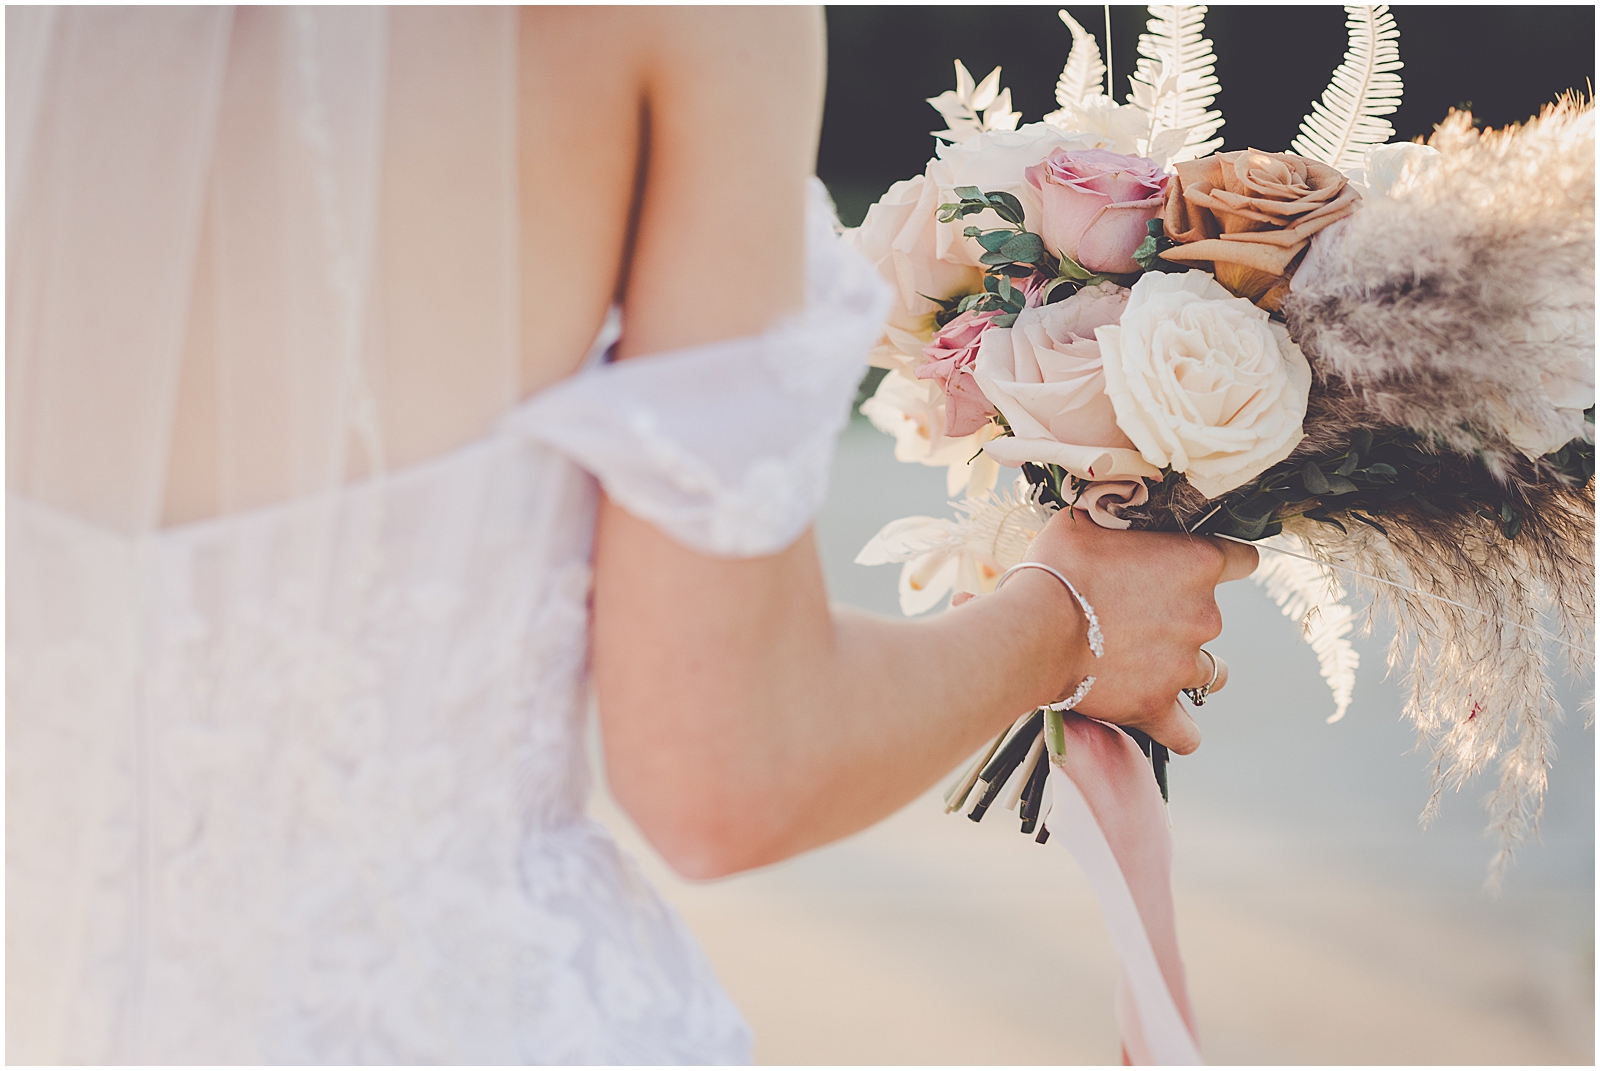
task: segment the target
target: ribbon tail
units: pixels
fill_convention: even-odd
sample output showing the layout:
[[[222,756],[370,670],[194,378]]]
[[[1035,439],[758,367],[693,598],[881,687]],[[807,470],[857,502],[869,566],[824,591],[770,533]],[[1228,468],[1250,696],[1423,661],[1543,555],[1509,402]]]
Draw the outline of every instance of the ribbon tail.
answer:
[[[1101,731],[1125,740],[1120,732],[1082,718],[1071,719],[1065,762],[1085,785],[1096,806],[1062,765],[1051,765],[1053,804],[1046,822],[1051,838],[1072,853],[1090,881],[1122,967],[1116,1011],[1125,1057],[1134,1065],[1196,1065],[1203,1064],[1195,1035],[1181,1009],[1189,1006],[1176,944],[1175,921],[1170,892],[1170,841],[1158,791],[1135,745],[1128,741],[1136,759],[1117,753],[1120,740],[1085,739]],[[1097,810],[1107,813],[1123,856],[1131,861],[1126,870],[1096,815]],[[1154,797],[1153,804],[1140,796],[1129,805],[1128,787]],[[1130,771],[1149,784],[1142,789],[1127,778]],[[1077,770],[1087,760],[1094,769]],[[1165,917],[1145,918],[1140,904],[1145,912]],[[1084,743],[1096,745],[1085,749],[1073,745]],[[1163,974],[1163,958],[1171,970]]]

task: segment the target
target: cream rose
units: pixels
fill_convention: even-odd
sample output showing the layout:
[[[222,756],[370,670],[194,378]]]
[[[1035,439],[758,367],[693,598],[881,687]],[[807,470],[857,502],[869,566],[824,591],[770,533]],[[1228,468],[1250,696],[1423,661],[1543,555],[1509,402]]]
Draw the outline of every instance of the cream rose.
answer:
[[[943,198],[937,184],[921,175],[895,183],[881,199],[870,207],[860,227],[846,233],[846,239],[874,263],[883,277],[894,286],[896,298],[887,321],[890,328],[913,335],[926,336],[932,327],[932,317],[939,307],[933,300],[976,292],[982,285],[982,271],[972,264],[941,260],[937,254],[938,232],[937,209]]]
[[[1213,498],[1242,485],[1287,456],[1301,440],[1312,374],[1305,358],[1283,327],[1246,299],[1234,297],[1205,272],[1191,271],[1182,274],[1146,273],[1135,284],[1119,324],[1097,328],[1108,394],[1119,426],[1149,464],[1181,471],[1202,494]]]
[[[1009,192],[1022,203],[1029,230],[1038,232],[1041,209],[1041,193],[1025,179],[1025,169],[1045,159],[1058,148],[1092,148],[1101,140],[1094,135],[1069,133],[1043,123],[1032,123],[1014,131],[986,131],[957,144],[941,144],[936,158],[929,162],[926,175],[946,203],[960,200],[953,192],[957,187],[974,186],[985,192]],[[963,236],[965,228],[975,226],[984,230],[1010,226],[990,210],[938,225],[935,253],[944,262],[977,267],[985,251],[975,240]]]
[[[1160,471],[1143,460],[1136,446],[1118,427],[1116,415],[1105,390],[1100,343],[1095,338],[1095,329],[1118,323],[1131,292],[1108,282],[1084,289],[1059,303],[1022,310],[1011,329],[992,329],[984,334],[972,372],[981,391],[1006,418],[1014,435],[986,442],[984,449],[1001,464],[1017,466],[1026,461],[1057,464],[1083,480],[1141,477],[1160,478]]]

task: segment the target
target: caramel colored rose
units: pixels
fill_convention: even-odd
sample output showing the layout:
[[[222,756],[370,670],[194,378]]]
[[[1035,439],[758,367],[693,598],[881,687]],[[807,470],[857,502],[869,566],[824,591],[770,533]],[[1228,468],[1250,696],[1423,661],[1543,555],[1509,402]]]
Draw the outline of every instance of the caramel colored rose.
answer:
[[[1263,308],[1276,309],[1286,289],[1292,267],[1315,233],[1352,213],[1360,196],[1335,168],[1288,153],[1267,153],[1252,149],[1219,154],[1174,165],[1176,172],[1168,186],[1163,218],[1166,237],[1181,244],[1162,253],[1163,259],[1179,263],[1211,262],[1217,280],[1231,292],[1254,301]]]

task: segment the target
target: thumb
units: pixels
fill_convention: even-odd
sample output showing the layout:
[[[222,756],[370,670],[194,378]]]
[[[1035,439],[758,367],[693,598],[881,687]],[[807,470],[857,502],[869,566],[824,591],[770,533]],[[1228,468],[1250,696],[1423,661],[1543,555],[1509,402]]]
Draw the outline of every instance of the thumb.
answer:
[[[1166,712],[1144,728],[1147,734],[1176,754],[1185,755],[1193,753],[1201,743],[1201,733],[1198,725],[1175,697]]]

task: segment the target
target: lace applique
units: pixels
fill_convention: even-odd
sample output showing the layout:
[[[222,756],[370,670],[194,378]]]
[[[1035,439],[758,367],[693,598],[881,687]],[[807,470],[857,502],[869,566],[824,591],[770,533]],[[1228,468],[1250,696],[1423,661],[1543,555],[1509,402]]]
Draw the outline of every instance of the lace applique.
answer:
[[[10,971],[30,984],[10,987],[9,1055],[44,1062],[706,1063],[748,1061],[749,1033],[687,931],[584,812],[589,787],[584,733],[593,484],[554,453],[512,435],[460,453],[428,471],[303,508],[297,504],[135,544],[13,501],[8,518],[9,549],[37,567],[11,586],[8,680]]]

